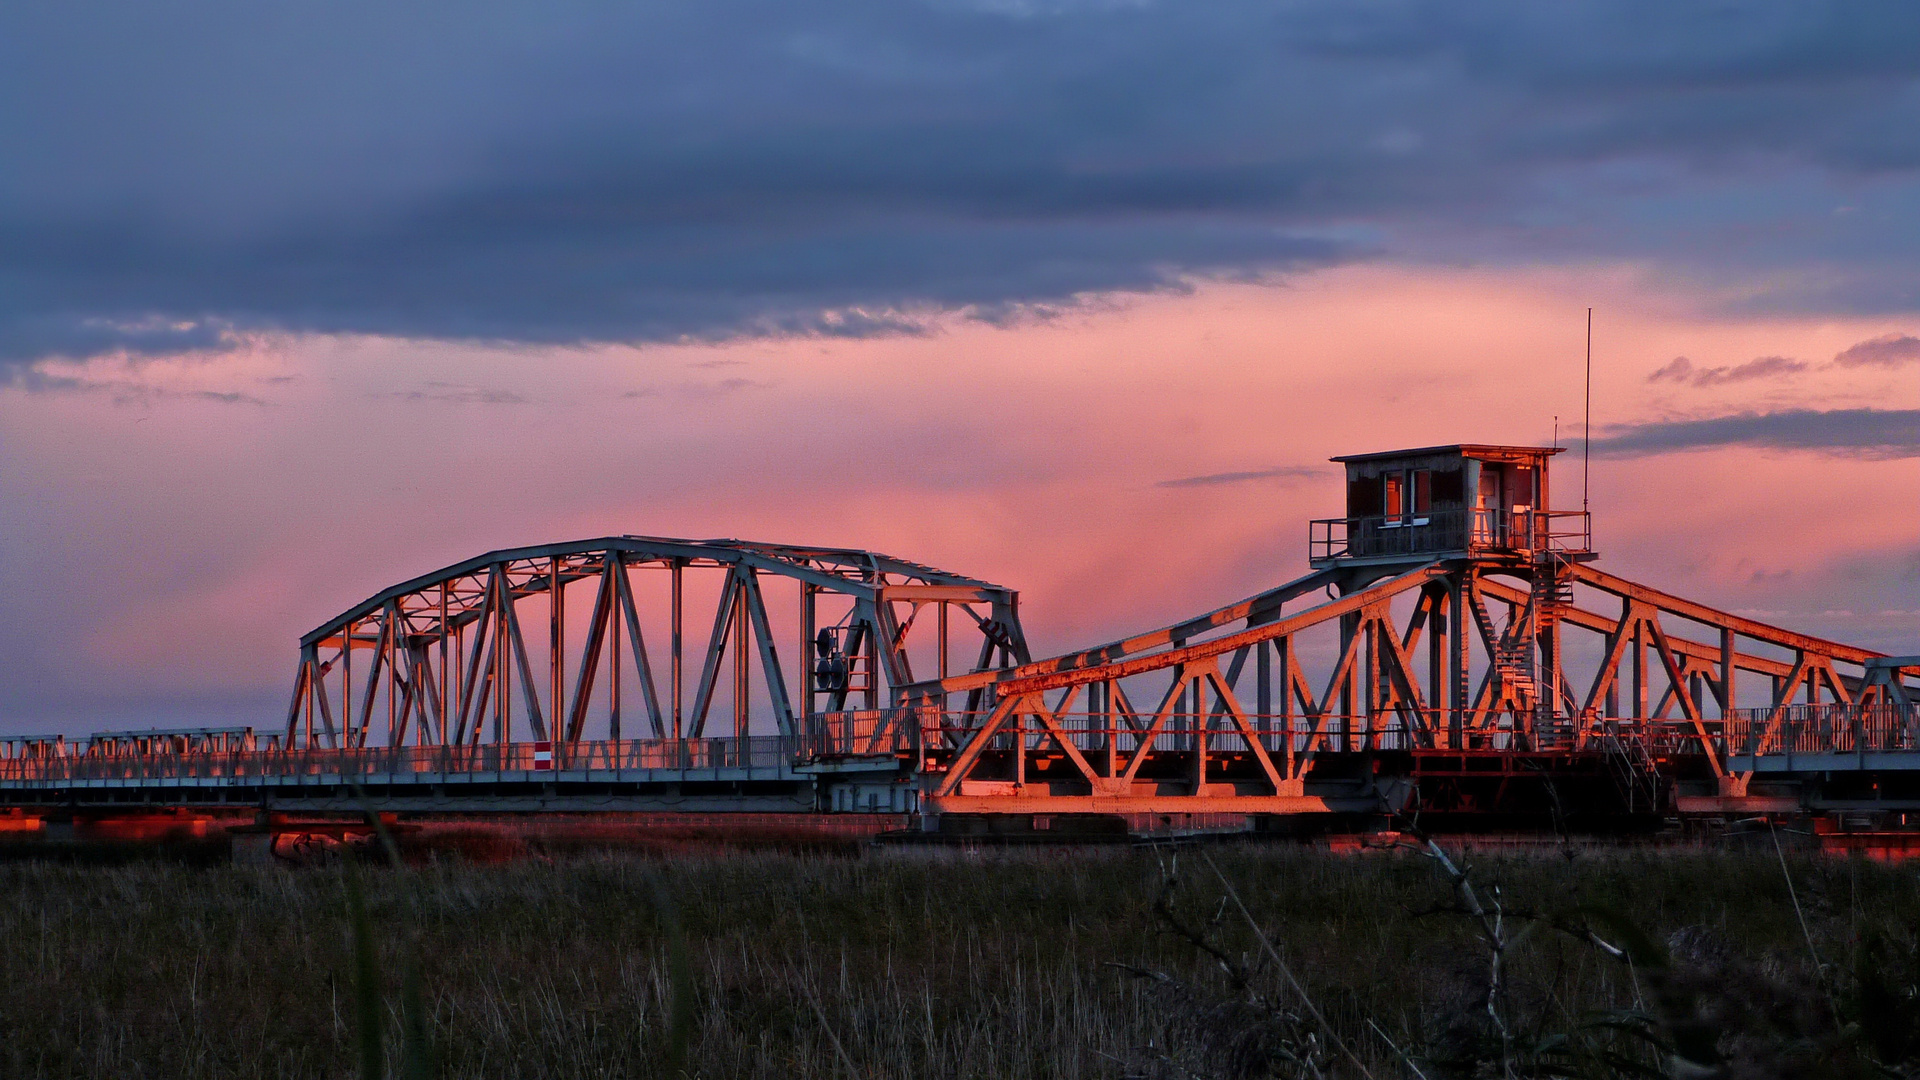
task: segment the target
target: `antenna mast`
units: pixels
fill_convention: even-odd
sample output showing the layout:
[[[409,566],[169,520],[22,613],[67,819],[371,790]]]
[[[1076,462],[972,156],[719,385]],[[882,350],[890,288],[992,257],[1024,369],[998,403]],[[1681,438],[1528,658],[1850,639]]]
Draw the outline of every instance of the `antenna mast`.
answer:
[[[1592,360],[1592,316],[1593,310],[1590,306],[1587,311],[1586,355],[1585,362],[1585,391],[1583,425],[1583,474],[1582,507],[1583,513],[1589,512],[1590,447],[1591,441],[1591,382]]]

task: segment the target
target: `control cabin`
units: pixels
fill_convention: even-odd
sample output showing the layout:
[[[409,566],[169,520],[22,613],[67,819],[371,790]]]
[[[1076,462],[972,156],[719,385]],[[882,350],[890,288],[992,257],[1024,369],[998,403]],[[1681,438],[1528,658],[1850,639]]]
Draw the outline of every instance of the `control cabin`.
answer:
[[[1333,457],[1346,468],[1347,516],[1311,522],[1309,559],[1315,567],[1354,561],[1380,562],[1423,561],[1437,557],[1504,557],[1518,559],[1554,550],[1563,557],[1588,556],[1589,540],[1586,513],[1550,510],[1548,462],[1562,448],[1463,444]]]

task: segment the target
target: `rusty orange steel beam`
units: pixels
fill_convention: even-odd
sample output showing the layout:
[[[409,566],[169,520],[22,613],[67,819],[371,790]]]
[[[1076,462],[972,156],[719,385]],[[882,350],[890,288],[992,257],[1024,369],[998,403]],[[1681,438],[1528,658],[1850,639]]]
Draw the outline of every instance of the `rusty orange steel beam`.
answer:
[[[1114,679],[1224,655],[1243,647],[1292,634],[1302,629],[1354,612],[1448,573],[1438,561],[1273,622],[1198,644],[1096,666],[1053,671],[1019,677],[1020,668],[1010,673],[1016,677],[999,680],[996,688],[1006,697]]]
[[[987,671],[920,683],[904,688],[910,692],[951,693],[1061,672],[1098,667],[1164,645],[1175,644],[1202,633],[1243,620],[1253,621],[1277,613],[1285,602],[1338,581],[1340,574],[1334,570],[1320,570],[1278,587],[1181,622],[1129,638],[1003,670]]]
[[[1587,630],[1603,633],[1612,633],[1618,625],[1618,618],[1570,606],[1559,612],[1559,620]],[[1734,661],[1739,669],[1776,677],[1786,677],[1795,669],[1792,663],[1736,652]],[[1722,655],[1717,645],[1709,645],[1676,636],[1668,632],[1668,641],[1674,652],[1694,659],[1719,662]],[[1488,597],[1510,603],[1525,604],[1528,598],[1528,591],[1483,577],[1478,582],[1481,591]]]
[[[1576,580],[1614,595],[1643,602],[1675,615],[1729,630],[1744,636],[1788,648],[1822,654],[1836,660],[1858,663],[1883,658],[1885,654],[1783,629],[1706,606],[1595,569],[1583,564],[1573,567]]]

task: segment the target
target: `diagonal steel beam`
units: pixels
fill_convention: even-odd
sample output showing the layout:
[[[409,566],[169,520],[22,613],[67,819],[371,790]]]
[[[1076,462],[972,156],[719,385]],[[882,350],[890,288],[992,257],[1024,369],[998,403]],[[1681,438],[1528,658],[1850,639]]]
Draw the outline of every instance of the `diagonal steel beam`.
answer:
[[[940,782],[934,794],[938,796],[952,795],[969,774],[992,737],[997,733],[1014,711],[1028,700],[1026,696],[1013,696],[1002,699],[984,723],[972,732],[950,763],[946,774]]]
[[[621,553],[616,552],[611,555],[616,565],[615,586],[627,629],[630,648],[641,685],[650,726],[655,738],[667,738],[668,724],[659,702],[649,658],[624,560]]]
[[[1224,711],[1238,729],[1277,796],[1282,790],[1282,778],[1261,739],[1260,735],[1248,721],[1244,711],[1226,680],[1221,678],[1216,665],[1211,671],[1205,672],[1221,702],[1226,706]],[[1287,736],[1290,744],[1291,733]]]
[[[1424,584],[1428,580],[1446,572],[1435,562],[1286,617],[1253,628],[1194,645],[1175,648],[1150,655],[1121,660],[1097,666],[1054,671],[1039,670],[1054,661],[1045,661],[1017,669],[1000,683],[1006,692],[1022,693],[1108,679],[1121,678],[1147,671],[1158,670],[1230,653],[1242,647],[1290,635],[1301,629],[1354,613],[1371,604]]]
[[[751,568],[741,572],[748,614],[756,641],[768,692],[779,733],[785,737],[796,733],[793,709],[776,649],[768,615],[756,573]]]
[[[702,737],[716,687],[723,656],[729,641],[736,595],[740,587],[737,568],[727,573],[719,600],[692,712],[687,737],[698,738]]]
[[[617,554],[609,553],[605,559],[589,622],[588,635],[583,647],[573,686],[565,728],[567,742],[577,742],[583,734],[593,685],[615,605]]]
[[[1145,732],[1138,736],[1137,745],[1121,777],[1124,781],[1132,782],[1141,766],[1152,751],[1157,737],[1165,731],[1180,699],[1193,677],[1184,665],[1175,669],[1173,680],[1155,714],[1154,720]]]

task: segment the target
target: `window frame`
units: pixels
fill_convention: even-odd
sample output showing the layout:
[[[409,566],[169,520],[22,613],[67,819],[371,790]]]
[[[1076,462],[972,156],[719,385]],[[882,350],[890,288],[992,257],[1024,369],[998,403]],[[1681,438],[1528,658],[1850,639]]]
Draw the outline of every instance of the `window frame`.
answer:
[[[1385,528],[1398,528],[1410,522],[1410,516],[1407,511],[1409,503],[1409,495],[1407,485],[1407,475],[1405,470],[1389,470],[1382,473],[1382,513]]]

